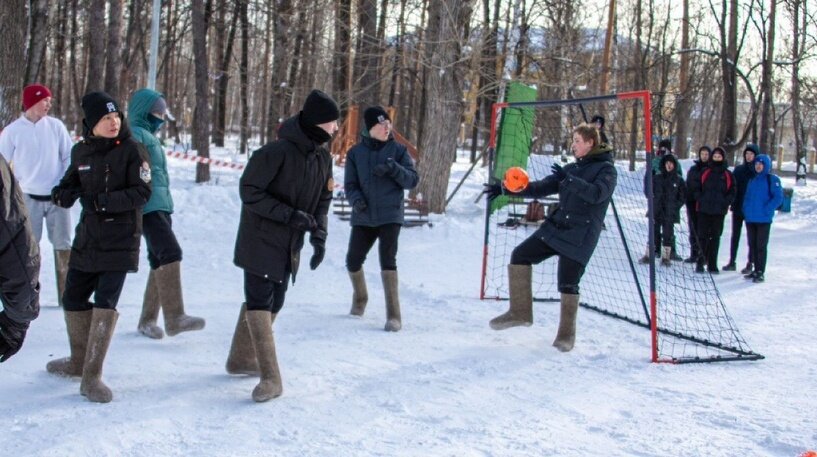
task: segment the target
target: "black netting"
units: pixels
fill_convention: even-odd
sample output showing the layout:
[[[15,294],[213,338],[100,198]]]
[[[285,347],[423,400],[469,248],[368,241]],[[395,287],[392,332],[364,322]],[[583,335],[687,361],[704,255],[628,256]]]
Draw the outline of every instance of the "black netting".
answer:
[[[647,328],[651,327],[650,274],[654,273],[657,310],[657,360],[677,362],[748,360],[763,358],[750,349],[732,320],[709,273],[695,273],[695,264],[674,260],[667,266],[661,264],[660,254],[652,256],[653,262],[638,262],[650,250],[649,235],[648,202],[644,192],[645,150],[643,105],[640,99],[621,100],[612,97],[606,100],[547,102],[503,109],[497,132],[497,147],[492,160],[491,176],[500,177],[507,166],[520,165],[526,168],[532,181],[550,175],[550,166],[555,162],[568,163],[573,160],[570,146],[573,127],[600,112],[606,117],[605,133],[616,150],[618,182],[599,242],[580,285],[582,306]],[[541,222],[535,220],[531,199],[502,197],[495,200],[486,217],[486,251],[483,298],[508,299],[507,267],[513,249],[536,230]],[[556,286],[556,259],[550,259],[533,267],[533,295],[535,300],[558,301],[560,296]],[[681,209],[681,223],[675,225],[675,246],[673,253],[676,259],[690,257],[690,240],[685,207]],[[553,199],[538,200],[547,209]]]

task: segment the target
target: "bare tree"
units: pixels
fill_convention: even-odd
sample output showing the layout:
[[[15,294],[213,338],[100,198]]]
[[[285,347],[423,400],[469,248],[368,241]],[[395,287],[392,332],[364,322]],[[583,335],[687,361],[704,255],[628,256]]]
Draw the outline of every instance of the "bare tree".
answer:
[[[241,114],[240,139],[239,152],[243,154],[247,153],[249,136],[249,105],[248,101],[249,81],[248,75],[249,57],[249,29],[248,6],[248,0],[239,0],[240,6],[239,12],[241,27],[241,59],[239,68],[240,76],[240,94]]]
[[[427,44],[426,59],[428,70],[427,77],[423,90],[425,94],[426,106],[425,124],[420,142],[421,159],[419,163],[419,172],[421,179],[419,189],[432,212],[441,214],[445,209],[445,202],[452,157],[456,154],[457,135],[463,111],[461,67],[462,44],[468,37],[462,35],[471,16],[473,0],[436,0],[430,5],[426,39]]]
[[[29,84],[43,81],[43,71],[48,33],[48,24],[49,0],[30,0],[30,25],[28,45],[28,56],[24,80],[24,84]],[[10,26],[10,24],[4,22],[4,26]]]
[[[808,14],[807,3],[801,0],[786,0],[786,7],[790,17],[793,33],[791,56],[792,60],[791,97],[793,125],[797,165],[796,170],[796,180],[798,185],[806,185],[806,152],[807,136],[802,114],[801,99],[801,89],[800,68],[806,45],[806,41],[808,36],[807,23]],[[815,134],[815,142],[817,142],[817,134]]]
[[[25,27],[3,26],[0,30],[0,40],[3,44],[0,48],[0,93],[0,127],[8,124],[20,115],[20,104],[23,79],[26,70],[25,47]],[[2,0],[0,4],[0,24],[25,24],[27,20],[26,15],[26,0]]]
[[[761,33],[765,32],[765,37],[762,36],[763,45],[765,52],[763,57],[760,93],[761,100],[760,113],[760,128],[759,143],[761,151],[773,151],[774,145],[772,141],[773,135],[771,130],[773,129],[773,93],[772,88],[775,32],[776,24],[776,20],[777,0],[772,0],[767,4],[771,5],[768,17],[768,24],[765,31],[761,25]],[[764,2],[761,1],[759,6],[762,10]]]
[[[351,0],[339,0],[335,2],[335,34],[333,64],[334,69],[333,76],[334,92],[335,96],[344,108],[347,104],[346,101],[352,98],[349,93],[349,76],[351,56]]]
[[[106,57],[105,82],[105,91],[111,95],[114,99],[121,101],[123,95],[120,91],[120,86],[121,66],[122,62],[121,55],[123,19],[123,0],[109,0],[109,14],[108,37]]]
[[[192,144],[199,157],[209,158],[209,135],[210,131],[209,120],[209,106],[208,102],[209,92],[208,63],[206,47],[206,38],[208,26],[205,16],[204,0],[192,0],[192,18],[193,50],[195,70],[195,87],[196,99],[193,120]],[[210,178],[209,164],[197,163],[196,178],[196,183],[208,182]]]
[[[354,101],[361,106],[360,116],[366,107],[379,104],[379,58],[377,53],[379,45],[376,34],[377,6],[376,0],[358,0],[358,39],[356,49],[353,84],[354,94]]]
[[[683,52],[680,57],[679,82],[679,93],[676,102],[675,115],[676,137],[675,152],[682,158],[687,158],[690,147],[688,139],[689,135],[690,120],[693,104],[693,95],[691,87],[689,83],[690,78],[689,69],[692,57],[691,53]],[[689,0],[683,0],[682,36],[681,47],[682,51],[690,48],[690,29]]]
[[[287,73],[288,53],[292,50],[288,49],[290,43],[289,39],[290,29],[293,13],[293,4],[291,0],[274,1],[273,14],[275,26],[274,31],[273,69],[270,83],[269,114],[267,129],[267,135],[268,141],[274,140],[280,120],[288,114],[287,110],[284,106],[287,90]]]
[[[104,89],[104,77],[106,50],[105,43],[105,33],[100,33],[97,29],[87,34],[88,65],[85,89],[85,93]],[[90,0],[88,7],[88,13],[89,23],[99,26],[102,31],[106,30],[103,24],[106,24],[105,18],[106,0]]]

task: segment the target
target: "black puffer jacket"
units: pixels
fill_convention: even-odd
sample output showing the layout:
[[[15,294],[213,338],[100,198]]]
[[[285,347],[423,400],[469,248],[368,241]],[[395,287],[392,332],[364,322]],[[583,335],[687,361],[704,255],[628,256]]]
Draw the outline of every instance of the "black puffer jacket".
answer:
[[[697,204],[696,207],[698,212],[711,215],[724,215],[728,212],[730,205],[734,199],[736,193],[736,189],[733,176],[727,167],[726,161],[716,162],[710,160],[708,167],[703,170],[701,174],[701,179],[693,185],[693,190]]]
[[[33,235],[27,211],[23,201],[22,192],[4,157],[0,154],[0,215],[2,219],[0,223],[0,296],[5,314],[12,320],[18,323],[27,323],[35,319],[39,312],[39,281],[40,259],[39,246]]]
[[[71,163],[63,178],[52,192],[53,201],[60,206],[70,208],[78,198],[82,206],[82,210],[76,231],[68,267],[87,272],[118,271],[136,272],[138,268],[140,241],[142,230],[142,209],[151,196],[149,156],[143,146],[132,139],[127,124],[123,121],[119,136],[113,139],[89,137],[76,144],[72,150]]]
[[[696,205],[696,200],[695,189],[700,187],[700,182],[701,174],[707,167],[708,162],[703,162],[700,160],[695,160],[693,165],[689,170],[686,177],[686,194],[687,206],[694,209]]]
[[[733,212],[741,216],[743,215],[743,207],[744,197],[750,180],[755,177],[756,173],[754,167],[754,161],[747,163],[744,158],[744,163],[734,168],[733,175],[735,182],[736,194],[731,206]]]
[[[348,201],[353,205],[361,199],[367,203],[367,209],[362,212],[353,212],[350,225],[374,227],[392,223],[402,224],[404,220],[404,190],[412,189],[420,182],[411,157],[405,147],[390,137],[385,143],[368,136],[367,131],[359,143],[351,149],[347,155],[345,168],[344,187]],[[394,161],[393,170],[382,176],[377,176],[372,172],[376,166],[387,163],[387,158]]]
[[[675,223],[680,223],[680,210],[685,203],[685,184],[683,178],[674,171],[678,166],[678,162],[674,155],[670,154],[666,154],[661,158],[660,168],[661,172],[653,178],[654,199],[655,221],[671,220]],[[675,169],[671,172],[667,172],[665,168],[668,161],[672,161],[675,165]]]
[[[279,139],[264,146],[253,153],[240,180],[240,195],[242,206],[233,262],[238,266],[254,274],[280,282],[285,279],[286,270],[289,263],[294,282],[304,241],[304,232],[291,228],[288,224],[292,213],[297,209],[313,215],[318,223],[318,229],[312,232],[310,241],[325,240],[327,235],[327,214],[331,202],[333,186],[331,156],[326,149],[309,138],[300,127],[297,115],[286,120],[279,129]]]
[[[588,263],[594,251],[601,232],[605,215],[617,183],[617,172],[613,163],[613,149],[605,143],[595,147],[584,157],[564,167],[567,177],[560,183],[554,175],[530,184],[524,195],[534,197],[541,197],[559,193],[559,208],[547,218],[535,234],[557,252],[584,265]]]

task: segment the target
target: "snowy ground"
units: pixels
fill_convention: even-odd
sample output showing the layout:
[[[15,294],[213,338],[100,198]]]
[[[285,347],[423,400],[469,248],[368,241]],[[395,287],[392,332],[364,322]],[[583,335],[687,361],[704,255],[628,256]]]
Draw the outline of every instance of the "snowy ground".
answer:
[[[478,168],[454,200],[446,216],[434,216],[434,227],[404,229],[398,254],[404,329],[395,335],[384,332],[385,310],[375,254],[365,266],[371,304],[362,319],[349,317],[351,289],[343,261],[350,228],[332,215],[327,258],[316,273],[303,268],[274,327],[284,385],[283,397],[258,405],[249,398],[256,378],[228,376],[223,369],[242,296],[242,274],[231,262],[239,211],[238,172],[214,169],[211,185],[193,185],[194,164],[170,159],[175,204],[174,224],[184,250],[183,277],[188,312],[207,318],[207,329],[154,342],[135,332],[147,274],[145,254],[140,271],[128,277],[119,307],[121,314],[103,376],[115,394],[112,404],[92,404],[78,394],[79,382],[47,375],[45,362],[68,354],[63,312],[56,307],[51,246],[43,240],[42,312],[30,329],[23,351],[0,367],[0,448],[5,456],[239,455],[346,456],[390,455],[479,456],[585,455],[626,456],[794,456],[817,447],[817,352],[813,347],[817,307],[813,278],[817,265],[817,186],[796,187],[792,213],[780,215],[774,224],[765,284],[753,285],[734,272],[716,278],[725,301],[747,343],[767,359],[753,362],[672,366],[649,364],[649,332],[582,309],[575,350],[565,355],[551,347],[557,323],[557,304],[537,303],[533,327],[496,332],[489,329],[487,321],[507,307],[507,303],[478,300],[483,234],[483,206],[474,203],[486,173]],[[452,169],[452,189],[468,167],[463,157]]]

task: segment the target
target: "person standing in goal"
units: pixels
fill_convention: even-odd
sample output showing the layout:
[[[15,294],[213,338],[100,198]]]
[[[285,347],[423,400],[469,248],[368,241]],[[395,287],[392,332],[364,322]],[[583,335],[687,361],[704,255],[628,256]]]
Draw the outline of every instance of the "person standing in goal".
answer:
[[[552,167],[552,174],[544,179],[530,183],[526,189],[519,193],[513,194],[499,184],[487,184],[484,192],[491,200],[504,193],[528,197],[542,197],[554,194],[559,194],[559,206],[542,224],[536,232],[513,250],[508,268],[510,296],[510,306],[508,311],[490,321],[490,327],[496,331],[518,326],[529,326],[533,324],[532,303],[532,265],[537,264],[553,256],[558,256],[557,282],[561,298],[561,310],[558,332],[553,345],[564,353],[574,348],[577,312],[579,303],[579,283],[598,242],[606,212],[617,184],[617,173],[613,163],[613,152],[610,146],[600,142],[598,130],[591,125],[583,124],[574,129],[572,148],[576,161],[562,168],[557,162]]]

